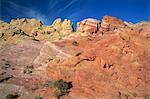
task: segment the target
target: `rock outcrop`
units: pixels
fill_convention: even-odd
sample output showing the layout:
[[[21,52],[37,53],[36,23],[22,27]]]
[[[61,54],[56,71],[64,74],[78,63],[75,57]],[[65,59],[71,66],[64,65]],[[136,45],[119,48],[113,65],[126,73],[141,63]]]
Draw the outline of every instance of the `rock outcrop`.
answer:
[[[39,28],[44,24],[42,22],[35,19],[30,19],[22,18],[24,19],[19,19],[13,20],[10,22],[10,26],[11,25],[15,26],[23,31],[24,31],[24,33],[30,36],[32,36],[32,32],[34,28]]]
[[[73,23],[69,20],[65,19],[62,23],[62,21],[59,17],[58,19],[56,19],[52,25],[52,26],[56,31],[60,33],[60,35],[67,35],[71,34],[74,30],[73,29]]]
[[[43,23],[42,22],[35,19],[30,19],[22,18],[24,19],[19,19],[13,20],[9,23],[6,23],[2,21],[0,21],[0,47],[7,45],[8,43],[11,44],[15,44],[21,42],[23,42],[27,40],[46,41],[51,41],[63,39],[65,37],[73,33],[74,32],[73,27],[73,25],[71,21],[66,19],[62,22],[61,19],[56,19],[52,25],[48,26],[43,25]]]
[[[38,40],[47,40],[52,41],[62,39],[62,38],[71,34],[74,32],[73,27],[73,25],[71,21],[66,19],[62,22],[60,18],[59,18],[55,20],[51,26],[44,26],[39,29],[34,29],[34,31],[32,31],[32,34],[34,34],[34,38]]]
[[[64,44],[64,42],[59,42],[55,44],[60,45],[62,44],[69,47],[71,49],[66,49],[68,53],[68,51],[76,49],[74,53],[75,56],[70,58],[63,61],[51,60],[47,66],[46,71],[47,79],[51,78],[55,80],[58,79],[63,79],[67,81],[72,82],[73,87],[69,95],[72,98],[77,98],[79,95],[83,98],[102,98],[107,99],[119,97],[124,98],[144,98],[149,96],[150,86],[149,78],[150,64],[150,41],[148,36],[149,32],[149,27],[150,29],[149,23],[141,23],[131,27],[126,26],[122,21],[115,18],[105,17],[110,18],[108,22],[111,26],[110,31],[114,32],[106,35],[94,37],[89,36],[76,39],[76,43],[71,43],[75,40],[66,40]],[[117,27],[116,31],[114,31],[114,27]],[[108,32],[103,30],[104,34]],[[107,28],[102,27],[105,29]],[[71,44],[73,45],[68,45]]]
[[[132,28],[137,31],[140,35],[144,36],[146,39],[150,39],[150,31],[149,33],[150,29],[149,26],[150,28],[150,22],[142,22],[132,25]]]
[[[100,27],[100,21],[99,21],[95,19],[90,18],[86,19],[82,20],[84,21],[78,22],[77,27],[77,32],[80,32],[82,36],[83,34],[83,36],[86,35],[84,36],[89,35],[96,33]]]
[[[121,20],[118,19],[114,17],[108,16],[104,16],[102,20],[101,25],[100,32],[113,31],[115,31],[113,30],[120,28],[118,29],[123,28],[128,25],[126,24]]]

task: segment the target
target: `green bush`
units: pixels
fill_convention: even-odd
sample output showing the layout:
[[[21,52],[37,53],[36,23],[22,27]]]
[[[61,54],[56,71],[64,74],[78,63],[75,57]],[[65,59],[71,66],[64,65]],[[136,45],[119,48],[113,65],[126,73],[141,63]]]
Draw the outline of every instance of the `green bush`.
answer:
[[[68,82],[67,84],[64,80],[61,79],[54,82],[54,87],[57,89],[55,95],[58,96],[58,97],[63,95],[69,92],[68,90],[69,88]]]
[[[15,93],[16,94],[8,94],[6,97],[6,99],[15,99],[19,97],[19,95]]]
[[[41,99],[43,98],[39,96],[35,96],[35,99]]]

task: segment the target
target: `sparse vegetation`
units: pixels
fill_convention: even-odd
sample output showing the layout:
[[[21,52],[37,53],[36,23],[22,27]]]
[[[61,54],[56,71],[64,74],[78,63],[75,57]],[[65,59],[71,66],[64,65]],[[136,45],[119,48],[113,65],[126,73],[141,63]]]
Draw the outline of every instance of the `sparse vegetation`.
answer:
[[[72,43],[72,45],[77,46],[79,46],[79,43],[78,42],[74,40]]]
[[[42,30],[44,28],[42,27],[38,27],[39,30]]]
[[[69,86],[64,80],[60,79],[61,80],[58,80],[54,82],[54,86],[56,89],[55,94],[58,98],[63,95],[64,95],[69,92],[69,90],[68,92]]]
[[[33,72],[33,68],[34,70],[33,66],[26,66],[23,72],[26,74],[32,74]]]
[[[37,84],[33,84],[31,87],[32,90],[37,90],[39,87],[39,85]]]
[[[78,52],[74,55],[77,56],[78,56],[82,54],[82,52]]]
[[[15,99],[19,97],[20,96],[16,93],[12,94],[8,94],[6,97],[6,99]]]
[[[45,85],[49,87],[55,88],[56,89],[54,95],[55,93],[55,96],[59,98],[60,96],[64,95],[69,92],[69,90],[72,86],[72,84],[70,83],[65,82],[64,80],[60,79],[61,80],[51,81],[46,82],[46,84]]]
[[[35,98],[33,99],[42,99],[42,97],[40,96],[35,96]]]
[[[5,64],[2,64],[1,69],[6,69],[11,67],[10,63],[8,62],[10,61],[6,61]]]
[[[148,95],[147,95],[143,97],[145,98],[143,99],[150,99],[150,96]]]
[[[18,35],[19,34],[21,35],[30,36],[28,35],[23,31],[20,29],[18,29],[14,31],[12,36]]]
[[[21,34],[23,32],[21,31],[23,30],[19,29],[15,31],[14,34]]]
[[[53,60],[53,58],[49,56],[48,58],[48,62],[49,61]]]

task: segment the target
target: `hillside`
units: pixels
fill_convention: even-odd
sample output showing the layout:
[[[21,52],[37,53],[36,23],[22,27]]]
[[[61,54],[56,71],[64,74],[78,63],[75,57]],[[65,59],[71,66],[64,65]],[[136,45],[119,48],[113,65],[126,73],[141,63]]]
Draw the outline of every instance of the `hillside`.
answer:
[[[63,22],[60,18],[55,20],[52,25],[48,26],[44,25],[41,21],[34,19],[19,19],[13,20],[9,23],[6,23],[0,20],[0,90],[0,98],[3,99],[9,94],[17,94],[19,99],[33,99],[38,96],[38,99],[58,99],[56,98],[65,99],[150,99],[150,22],[145,21],[134,24],[129,22],[125,22],[121,20],[114,17],[108,16],[104,16],[101,21],[96,19],[89,18],[83,20],[77,24],[77,30],[75,31],[73,27],[73,23],[69,20],[65,19]],[[60,90],[54,87],[53,82],[62,79],[71,86],[66,90],[70,90],[64,94],[56,93],[56,91]]]

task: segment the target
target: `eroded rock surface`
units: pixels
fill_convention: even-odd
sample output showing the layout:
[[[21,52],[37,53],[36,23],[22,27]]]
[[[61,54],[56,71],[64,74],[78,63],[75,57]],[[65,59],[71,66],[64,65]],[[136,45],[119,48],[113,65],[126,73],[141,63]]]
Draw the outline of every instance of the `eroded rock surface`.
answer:
[[[126,24],[121,20],[120,20],[115,17],[108,16],[104,16],[102,20],[101,25],[100,31],[103,32],[110,31],[114,31],[114,30],[119,28],[123,28],[128,25]]]
[[[13,20],[9,23],[6,23],[2,21],[0,21],[0,48],[4,46],[10,45],[13,44],[18,44],[18,43],[30,40],[39,41],[51,41],[58,40],[62,39],[67,36],[74,33],[73,24],[70,20],[65,19],[64,21],[61,21],[61,19],[56,19],[52,25],[48,26],[42,25],[44,24],[40,21],[35,19],[30,19],[22,18],[24,19],[19,19]]]
[[[5,99],[6,95],[17,92],[19,96],[18,99],[33,99],[37,96],[41,96],[43,99],[47,99],[56,98],[54,89],[48,86],[47,82],[52,82],[56,80],[62,79],[72,84],[72,88],[71,88],[69,93],[60,97],[60,98],[65,99],[118,99],[149,99],[150,95],[150,35],[150,22],[142,22],[135,24],[128,23],[113,17],[108,16],[104,16],[101,22],[95,19],[86,19],[80,22],[79,22],[76,33],[73,32],[72,22],[70,20],[66,20],[56,19],[51,26],[45,26],[39,21],[31,19],[19,19],[11,22],[10,24],[0,21],[0,98]]]
[[[80,48],[83,50],[76,50],[77,52],[81,51],[82,53],[71,58],[63,61],[64,62],[59,62],[54,60],[50,61],[46,69],[46,73],[48,78],[57,79],[64,79],[73,83],[73,87],[70,93],[70,97],[76,97],[80,96],[91,99],[93,98],[97,99],[99,98],[103,98],[107,99],[120,97],[125,98],[141,98],[148,97],[150,89],[149,83],[150,84],[149,80],[150,78],[149,73],[150,67],[149,69],[150,63],[150,40],[145,37],[145,35],[141,34],[145,32],[142,32],[139,33],[137,28],[139,25],[132,29],[130,28],[123,28],[123,27],[112,34],[109,34],[93,38],[94,37],[88,37],[77,39],[75,40],[78,42],[78,46],[76,46],[76,49]],[[72,40],[68,40],[65,46],[70,46],[67,44],[73,42]],[[147,33],[149,32],[148,28],[147,30],[142,30]],[[75,49],[70,47],[67,51]],[[143,27],[149,27],[148,24]]]
[[[84,21],[78,22],[77,27],[77,32],[81,32],[81,34],[86,36],[90,34],[96,33],[100,27],[100,21],[95,19],[90,18],[86,19],[82,20]]]

